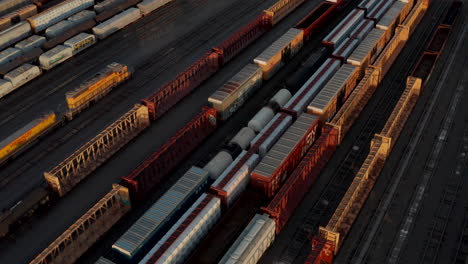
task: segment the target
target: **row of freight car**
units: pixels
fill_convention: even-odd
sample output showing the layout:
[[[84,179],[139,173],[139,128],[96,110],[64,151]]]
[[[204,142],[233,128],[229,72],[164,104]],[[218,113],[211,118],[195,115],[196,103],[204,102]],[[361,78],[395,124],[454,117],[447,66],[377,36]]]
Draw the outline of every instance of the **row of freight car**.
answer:
[[[220,63],[224,63],[231,59],[243,49],[272,27],[271,22],[275,16],[276,11],[280,11],[281,16],[283,17],[296,8],[298,4],[304,1],[292,1],[296,3],[293,5],[286,1],[280,1],[272,6],[269,10],[277,10],[274,12],[268,10],[264,12],[252,22],[242,28],[225,41],[215,48],[213,54],[223,54],[223,59],[219,58]],[[3,213],[0,221],[2,233],[2,235],[6,235],[10,227],[29,214],[25,213],[32,211],[42,204],[47,204],[51,199],[50,192],[45,190],[44,187],[37,187],[38,192],[33,191],[23,200],[24,203],[20,202],[20,206],[15,206]],[[137,106],[119,119],[116,123],[119,127],[131,127],[136,126],[134,123],[130,125],[117,123],[128,118],[133,122],[139,121],[139,117],[144,119],[145,111],[151,112],[151,107]],[[194,83],[199,84],[205,79],[202,78],[209,78],[206,75],[202,77],[198,74],[205,72],[202,70],[198,70],[190,75],[192,79],[194,75],[198,80],[182,83],[193,85]],[[16,146],[15,153],[39,137],[32,133],[27,140]],[[189,70],[177,76],[181,78],[187,75]],[[194,68],[200,64],[200,60],[193,64],[195,65],[188,68]],[[104,134],[108,130],[113,130],[112,125],[100,134]],[[40,193],[41,195],[32,196],[32,193]],[[73,170],[73,166],[69,166],[68,170]],[[319,26],[323,23],[316,23],[315,26]],[[141,119],[139,123],[147,123]],[[92,159],[87,153],[86,155],[88,159]],[[196,86],[185,87],[191,89]],[[102,87],[97,90],[106,90]],[[57,119],[63,120],[60,115]],[[116,131],[123,132],[122,128]],[[181,84],[176,79],[174,82]],[[101,163],[106,160],[101,158]],[[188,130],[193,129],[189,125]],[[172,105],[173,101],[168,103]],[[100,140],[99,135],[96,138]],[[107,143],[115,141],[106,141]],[[265,15],[266,12],[270,15]],[[68,174],[68,171],[63,172]],[[48,127],[49,129],[54,127]],[[19,137],[22,135],[16,135]]]
[[[132,71],[128,66],[116,63],[111,63],[92,77],[81,84],[72,90],[66,93],[65,97],[67,108],[62,112],[52,112],[45,114],[29,123],[10,136],[0,142],[0,165],[12,158],[30,145],[30,144],[56,127],[62,125],[66,120],[70,120],[83,110],[90,106],[90,104],[98,100],[117,86],[130,78]]]
[[[320,145],[315,148],[311,148],[307,154],[281,188],[267,207],[261,209],[261,213],[257,214],[252,220],[227,253],[223,260],[232,263],[239,263],[250,262],[255,263],[274,240],[275,236],[279,233],[306,192],[317,176],[324,161],[320,158],[328,158],[325,151],[319,151]],[[419,21],[415,20],[414,17],[421,17],[421,11],[427,8],[425,1],[405,3],[410,6],[408,9],[400,8],[401,3],[393,1],[387,11],[383,13],[381,19],[377,21],[377,26],[382,25],[379,23],[391,20],[391,25],[387,30],[391,29],[404,21],[412,21],[411,24],[405,24],[405,26],[414,27]],[[374,63],[379,55],[385,58],[390,65],[397,55],[392,52],[400,52],[390,50],[392,54],[379,54],[382,50],[375,52],[379,42],[374,40],[372,46],[365,40],[375,38],[370,32],[359,46],[349,55],[348,62],[355,62],[349,58],[353,58],[353,53],[362,53],[354,56],[364,58],[370,55],[371,58],[366,59],[366,64],[361,64],[361,67],[367,68],[368,64],[374,70],[367,71],[366,75],[372,74],[373,71],[377,69],[384,74],[381,68],[376,67]],[[313,263],[322,263],[319,261],[325,261],[330,264],[333,254],[333,243],[324,242],[321,240],[314,240],[314,243],[321,244],[320,259]],[[332,147],[326,151],[332,151],[340,141],[339,133],[333,128],[328,129],[335,130],[333,138],[319,140],[316,142],[323,142],[332,141]],[[358,86],[362,85],[366,86],[365,82],[369,82],[370,78],[364,77]],[[344,23],[337,26],[332,33],[339,31],[346,24]],[[365,54],[360,46],[367,46]],[[324,44],[328,44],[329,36],[324,40]],[[326,92],[326,87],[321,90]],[[385,35],[385,31],[380,35]],[[394,33],[390,33],[390,38]],[[322,135],[326,135],[325,130]],[[380,3],[386,3],[385,0]],[[397,13],[395,10],[401,10]],[[409,13],[410,17],[406,18]],[[390,19],[392,15],[394,19]],[[372,56],[370,54],[376,52]],[[372,86],[376,86],[375,82]],[[325,153],[321,155],[317,153]]]
[[[317,236],[313,239],[315,245],[312,246],[314,252],[306,263],[310,263],[314,260],[321,259],[317,255],[317,251],[328,251],[335,255],[339,252],[340,248],[343,244],[359,212],[366,201],[385,163],[397,141],[400,134],[411,113],[417,102],[423,88],[432,72],[452,30],[461,9],[462,1],[453,1],[441,24],[437,28],[432,37],[426,45],[426,49],[422,54],[419,61],[413,69],[412,73],[407,79],[405,88],[400,98],[395,107],[381,131],[375,135],[372,141],[369,153],[360,169],[356,174],[350,187],[338,206],[345,209],[335,211],[335,212],[326,226],[321,226]],[[430,60],[426,59],[428,54],[432,55]],[[325,244],[328,244],[328,248],[322,249]],[[396,34],[392,41],[398,40]],[[348,208],[353,208],[351,213]]]
[[[151,244],[161,232],[159,221],[164,221],[174,212],[159,208],[152,208],[125,233],[112,247],[123,257],[137,262],[142,257],[141,263],[162,263],[176,259],[178,264],[189,255],[193,248],[216,222],[220,217],[221,208],[229,208],[248,185],[265,196],[271,198],[296,166],[309,147],[315,142],[317,147],[313,149],[313,154],[310,158],[311,162],[317,162],[331,153],[338,143],[338,132],[331,128],[325,126],[320,140],[316,140],[322,131],[319,127],[334,114],[330,111],[321,111],[321,116],[302,112],[313,99],[315,94],[325,86],[333,86],[333,78],[343,78],[338,74],[326,74],[327,78],[320,84],[317,75],[311,77],[295,96],[282,105],[278,105],[271,102],[256,115],[234,138],[243,138],[244,145],[250,145],[249,149],[245,148],[232,162],[233,153],[219,152],[212,161],[216,161],[218,169],[213,183],[210,191],[214,196],[208,194],[202,195],[182,217],[143,258],[141,251],[150,247],[147,243]],[[295,54],[290,50],[297,50],[297,28],[289,31],[253,61],[267,66],[263,68],[248,65],[229,81],[210,99],[210,103],[219,103],[218,112],[221,119],[229,117],[246,98],[241,95],[252,93],[249,89],[258,87],[259,74],[262,73],[264,79],[270,78],[288,58],[280,59],[283,54]],[[142,184],[151,180],[146,177],[155,177],[155,175],[140,175],[141,183],[137,183],[133,173],[129,177],[123,178],[123,184],[129,187],[131,193],[140,192],[147,188]],[[261,257],[254,249],[247,258],[241,257],[239,263],[250,263],[251,258]],[[266,248],[268,244],[249,241],[253,245]],[[328,102],[321,108],[327,108],[335,98],[327,97]],[[200,217],[205,210],[214,212],[208,217]],[[153,215],[158,215],[155,226],[149,223],[154,219]],[[258,220],[263,223],[269,222],[275,224],[273,220],[266,221]],[[305,90],[313,91],[304,97]],[[280,108],[284,108],[283,112],[275,114]],[[239,243],[245,248],[245,240]],[[255,232],[259,231],[258,227],[253,226]],[[232,257],[228,252],[226,260]],[[233,256],[240,257],[237,251]],[[300,185],[299,176],[295,178]],[[237,95],[229,98],[230,93]],[[337,60],[337,68],[341,65]],[[251,234],[245,235],[251,239]],[[234,99],[241,98],[240,102]],[[223,107],[223,99],[226,99]],[[163,211],[165,216],[160,215]]]
[[[107,0],[96,4],[94,0],[67,0],[52,7],[30,17],[25,20],[27,21],[20,22],[8,28],[0,33],[0,49],[4,49],[12,44],[33,34],[45,33],[48,38],[52,39],[74,27],[76,27],[84,22],[101,23],[129,8],[136,5],[139,13],[139,17],[147,15],[158,8],[170,2],[170,0],[140,0],[136,1],[124,0]],[[120,28],[119,23],[115,23],[116,30]]]
[[[146,0],[138,4],[136,8],[131,7],[117,14],[113,11],[120,11],[122,6],[115,7],[117,3],[122,4],[126,7],[136,4],[135,1],[112,1],[108,0],[94,5],[94,11],[81,9],[87,8],[88,4],[72,5],[60,4],[56,7],[43,12],[38,15],[46,17],[36,20],[40,21],[44,20],[56,22],[59,18],[64,19],[46,28],[44,32],[45,36],[31,35],[34,28],[40,27],[39,22],[31,23],[36,16],[28,19],[29,23],[23,22],[0,32],[0,48],[2,49],[16,42],[15,46],[7,48],[0,52],[0,74],[4,76],[0,81],[0,98],[10,93],[21,86],[42,74],[42,70],[49,70],[95,44],[98,39],[103,39],[114,33],[169,2],[170,1]],[[107,13],[109,9],[113,10],[112,17]],[[104,21],[101,14],[107,14]],[[92,30],[92,33],[82,32]]]
[[[269,196],[271,192],[278,189],[277,182],[283,183],[286,177],[292,174],[286,181],[284,185],[268,206],[261,210],[268,215],[257,215],[251,222],[223,258],[220,263],[255,263],[272,242],[276,234],[280,232],[305,192],[315,179],[324,163],[329,157],[339,142],[338,131],[333,128],[325,126],[320,137],[315,143],[315,147],[311,148],[295,172],[291,161],[285,162],[281,155],[281,149],[289,145],[282,142],[282,138],[289,140],[294,137],[288,136],[289,130],[294,128],[293,124],[270,150],[272,159],[267,161],[268,153],[250,174],[251,186]],[[394,1],[388,11],[382,15],[387,20],[389,16],[398,17],[398,21],[402,21],[413,6],[413,2],[407,3],[408,7],[399,13],[394,12],[401,4]],[[158,250],[163,253],[153,250],[154,255],[150,258],[152,263],[165,255],[174,254],[179,249],[163,248],[160,241]],[[374,40],[374,36],[370,32],[363,41],[362,46],[367,46],[367,54],[372,53],[379,42]],[[264,181],[257,185],[255,183],[256,179],[255,171],[259,169],[276,176]],[[323,97],[318,100],[329,100],[322,104],[320,113],[333,116],[333,112],[323,110],[332,100]],[[319,93],[326,92],[326,86],[333,83],[333,76]],[[210,189],[217,194],[221,193],[214,183]],[[298,154],[295,159],[298,163],[302,156]],[[373,42],[372,47],[366,40],[368,39]],[[354,52],[361,53],[359,46]],[[291,170],[287,170],[287,165],[291,165]],[[207,219],[207,226],[212,225]],[[301,117],[308,114],[303,113],[296,121]],[[341,23],[337,28],[344,27]],[[368,62],[374,62],[375,57]],[[340,76],[337,72],[334,76]],[[197,243],[193,239],[191,243]],[[262,156],[258,151],[257,155]],[[420,8],[421,4],[415,8]],[[176,236],[175,232],[171,235]]]
[[[160,168],[144,168],[145,164],[152,163],[148,161],[134,171],[142,170],[144,174],[148,173],[153,174],[153,179],[148,178],[146,184],[140,185],[138,189],[132,189],[131,193],[133,202],[137,203],[139,199],[134,197],[141,197],[160,180],[163,178],[160,175],[169,173],[173,168],[174,160],[180,161],[180,157],[184,158],[188,154],[189,148],[193,149],[204,139],[206,135],[212,132],[216,126],[213,118],[216,114],[216,109],[206,109],[189,124],[178,132],[175,136],[156,153],[151,158],[155,162],[151,165]],[[274,19],[276,15],[284,17],[304,1],[280,1],[274,5],[260,16],[261,20],[256,19],[224,42],[218,47],[213,49],[220,63],[225,63],[270,28],[272,22],[277,23],[280,19]],[[248,148],[248,143],[243,143],[245,135],[239,135],[236,144],[228,144],[223,152],[234,158],[238,156],[241,149],[241,145]],[[44,260],[51,257],[50,253],[56,250],[56,246],[62,247],[62,242],[66,237],[65,233],[55,242],[35,259],[32,263],[40,263]],[[212,171],[213,175],[222,172],[219,168],[218,160],[223,158],[218,155],[214,160],[206,165],[203,169],[199,168],[194,170]],[[289,98],[290,96],[289,92],[281,91],[271,102],[270,106],[275,107],[275,111],[286,101],[285,96]],[[100,209],[96,208],[103,202],[99,202],[90,212],[77,221],[81,223],[74,225],[71,229],[75,228],[87,221],[87,217]],[[321,22],[314,24],[312,20],[311,25],[318,27],[330,17],[331,12],[326,12],[326,15],[317,17],[315,22]],[[130,179],[126,176],[121,183],[125,185],[129,184],[135,187]],[[244,129],[244,132],[249,138],[252,132],[248,129]],[[146,109],[151,114],[150,107],[139,106],[139,109]],[[329,5],[334,9],[341,4],[341,0],[340,3]],[[106,232],[110,226],[106,225],[107,227],[102,229],[102,233]],[[116,188],[112,193],[116,193],[116,190],[123,190],[121,186]],[[120,218],[121,216],[114,215],[113,218]],[[198,79],[197,85],[203,81]],[[237,189],[237,185],[233,185],[233,188]],[[66,234],[71,234],[75,231],[71,231]],[[233,151],[233,146],[238,149]],[[265,20],[265,14],[269,14]],[[264,26],[268,22],[270,26]],[[258,33],[252,34],[252,30]],[[323,49],[321,53],[327,53]],[[107,216],[101,215],[103,219]],[[73,246],[67,243],[68,247]],[[207,78],[210,76],[205,76],[202,78]],[[72,262],[74,258],[68,260]],[[219,56],[223,55],[222,60]],[[253,120],[252,124],[257,123]],[[200,131],[195,132],[196,128]],[[107,196],[103,199],[108,199]]]

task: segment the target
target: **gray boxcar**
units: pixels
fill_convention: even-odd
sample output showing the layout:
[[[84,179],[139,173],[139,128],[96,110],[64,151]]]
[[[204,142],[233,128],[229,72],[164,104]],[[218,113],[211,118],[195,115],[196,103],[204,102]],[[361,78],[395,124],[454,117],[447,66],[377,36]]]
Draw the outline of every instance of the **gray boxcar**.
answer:
[[[101,23],[93,28],[93,32],[99,39],[103,39],[132,23],[141,18],[141,14],[138,8],[130,8]]]
[[[188,171],[150,208],[112,245],[112,248],[127,259],[135,259],[136,256],[145,254],[149,246],[162,236],[185,210],[190,206],[206,187],[208,180],[208,172],[197,167],[193,167]]]

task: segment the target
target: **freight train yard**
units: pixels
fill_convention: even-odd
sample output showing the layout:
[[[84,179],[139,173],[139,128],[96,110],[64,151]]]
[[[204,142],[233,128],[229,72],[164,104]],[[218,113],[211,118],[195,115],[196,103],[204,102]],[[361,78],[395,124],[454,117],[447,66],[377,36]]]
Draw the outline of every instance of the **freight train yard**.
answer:
[[[465,88],[468,84],[468,71],[466,42],[468,6],[461,1],[430,0],[234,0],[222,1],[200,0],[68,0],[48,1],[8,0],[0,3],[0,118],[0,263],[8,263],[334,263],[466,263],[467,257],[466,157],[468,129]]]

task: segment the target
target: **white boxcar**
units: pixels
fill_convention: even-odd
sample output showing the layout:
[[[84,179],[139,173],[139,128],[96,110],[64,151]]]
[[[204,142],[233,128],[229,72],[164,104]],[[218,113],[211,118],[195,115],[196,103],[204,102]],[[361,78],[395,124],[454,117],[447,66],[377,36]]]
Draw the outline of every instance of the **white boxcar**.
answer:
[[[9,63],[13,61],[22,54],[21,50],[20,50],[16,48],[8,48],[0,52],[0,65],[4,65]]]
[[[140,10],[143,16],[145,16],[155,10],[172,1],[174,0],[145,0],[140,3],[137,6]]]
[[[16,90],[15,89],[10,81],[4,80],[5,79],[0,79],[0,98],[1,98],[8,94],[14,90]]]
[[[73,56],[73,49],[67,46],[61,45],[59,45],[54,48],[46,52],[39,57],[39,61],[42,69],[48,70],[52,68]]]
[[[141,14],[138,8],[130,8],[118,14],[98,25],[93,28],[93,32],[99,39],[103,39],[114,33],[119,30],[141,18]]]
[[[49,27],[45,30],[45,34],[47,38],[51,39],[60,35],[64,32],[76,25],[74,23],[67,20],[63,20]]]
[[[258,56],[253,61],[262,68],[263,72],[263,79],[267,80],[273,76],[284,64],[286,60],[293,57],[302,47],[303,43],[303,30],[292,28],[283,35],[266,49]]]
[[[221,216],[221,204],[220,199],[210,194],[203,194],[152,249],[150,251],[140,262],[140,264],[147,263],[155,264],[170,263],[176,264],[183,263],[190,254],[209,231],[219,220]]]
[[[262,80],[262,70],[258,65],[252,64],[247,64],[247,65],[225,83],[224,83],[222,87],[218,89],[208,98],[208,102],[217,110],[218,116],[222,121],[227,119],[242,106],[254,90],[261,86]]]
[[[0,50],[2,50],[7,47],[31,35],[32,34],[31,29],[31,27],[29,23],[25,21],[23,21],[19,23],[0,32]]]
[[[41,69],[37,66],[36,66],[29,64],[23,64],[23,65],[11,71],[4,75],[4,79],[10,81],[15,89],[21,86],[42,74],[42,73]]]
[[[67,0],[48,9],[28,19],[28,21],[31,25],[34,31],[37,33],[42,31],[48,27],[55,24],[60,21],[89,7],[94,5],[94,0]]]
[[[97,14],[93,11],[88,10],[84,10],[80,12],[79,12],[74,15],[70,16],[67,20],[76,24],[77,24],[93,19],[96,15]]]
[[[37,48],[41,48],[44,43],[46,42],[46,38],[42,36],[36,35],[34,35],[16,44],[15,47],[16,48],[20,50],[24,53],[34,49]]]
[[[220,185],[227,175],[231,172],[234,167],[238,165],[242,158],[246,155],[247,151],[244,150],[226,169],[216,180],[211,186],[227,193],[227,198],[225,202],[227,207],[230,207],[237,199],[240,195],[247,187],[249,183],[250,179],[250,173],[253,169],[259,162],[259,155],[255,154],[251,156],[225,185],[221,186]]]
[[[264,252],[268,249],[275,239],[275,222],[266,215],[257,213],[226,253],[219,263],[222,264],[255,264],[260,259]]]
[[[286,103],[285,108],[290,108],[297,113],[301,113],[307,108],[308,104],[312,101],[315,96],[322,88],[328,81],[338,70],[341,64],[339,60],[333,59],[327,59],[324,63],[306,82],[293,96],[290,100]]]
[[[323,44],[329,47],[335,47],[341,44],[341,43],[350,33],[355,27],[357,25],[364,19],[364,10],[354,9],[336,26],[334,28],[322,41]]]
[[[97,42],[95,35],[91,34],[84,33],[80,33],[64,42],[64,45],[69,47],[73,49],[73,55],[75,55],[87,48],[93,45]]]

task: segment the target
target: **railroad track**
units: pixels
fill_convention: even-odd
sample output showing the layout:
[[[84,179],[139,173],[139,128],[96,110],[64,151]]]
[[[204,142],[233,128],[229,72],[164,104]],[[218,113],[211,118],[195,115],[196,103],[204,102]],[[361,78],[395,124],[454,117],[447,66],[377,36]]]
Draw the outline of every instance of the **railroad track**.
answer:
[[[227,21],[236,21],[252,10],[256,10],[261,5],[269,0],[254,1],[252,5],[252,0],[240,0],[214,17],[212,17],[188,33],[176,39],[146,60],[132,65],[136,71],[143,71],[147,80],[145,84],[155,79],[158,75],[169,67],[174,65],[190,54],[186,49],[194,50],[194,47],[198,47],[211,40],[212,37],[224,31],[225,23],[219,23],[220,19]],[[83,57],[79,57],[76,67],[73,68],[73,75],[68,78],[63,82],[51,89],[49,85],[42,85],[43,89],[37,87],[37,85],[20,88],[17,92],[22,90],[22,100],[18,103],[18,96],[5,98],[12,98],[2,105],[0,126],[5,124],[55,93],[64,89],[79,78],[97,71],[96,67],[87,68],[81,67],[79,62],[88,62],[95,59],[96,53],[85,52]],[[165,24],[148,30],[147,25],[152,23],[156,20],[161,20],[160,16],[151,15],[151,19],[142,18],[143,23],[131,25],[129,28],[109,38],[99,42],[100,50],[105,50],[108,55],[104,57],[99,57],[100,61],[109,62],[129,48],[127,45],[119,45],[116,49],[115,44],[119,38],[126,38],[142,40],[147,39],[156,33],[162,34],[170,30],[165,28],[168,22],[176,20],[177,17],[183,15],[184,9],[177,0],[162,9],[173,8],[178,12],[173,13],[169,12],[164,13],[157,11],[164,19]],[[197,38],[202,32],[215,32],[209,36],[194,44],[193,40]],[[207,0],[193,0],[192,4],[201,6]],[[175,53],[173,47],[185,47]],[[31,94],[31,88],[35,88],[34,91],[35,96],[26,96]],[[47,78],[49,72],[45,72],[45,77],[51,81],[51,77]],[[63,65],[59,65],[54,71],[60,70]],[[117,91],[122,89],[117,89],[112,93],[118,93]],[[135,90],[142,87],[138,85]],[[53,108],[58,106],[50,106]]]
[[[466,260],[468,257],[468,207],[465,207],[465,216],[462,229],[460,233],[460,237],[454,258],[452,262],[452,264],[466,264]]]
[[[464,92],[464,88],[461,83],[463,81],[463,77],[460,81],[451,101],[449,110],[445,116],[443,126],[441,127],[430,157],[424,169],[422,177],[418,185],[410,206],[407,210],[406,215],[400,230],[400,234],[395,237],[391,253],[388,259],[388,263],[398,263],[400,258],[400,254],[405,244],[408,235],[415,222],[417,215],[421,207],[425,192],[430,181],[436,171],[441,152],[446,142],[447,132],[453,126],[455,112],[457,107]],[[459,187],[459,180],[453,179],[448,179],[447,184],[444,189],[444,197],[440,204],[434,220],[434,225],[429,235],[429,241],[426,243],[424,253],[420,263],[434,263],[438,255],[438,250],[444,235],[448,219],[449,220]],[[462,26],[461,38],[457,38],[456,44],[449,50],[450,58],[450,62],[446,69],[450,69],[455,57],[461,46],[462,40],[466,32],[466,22]],[[430,105],[434,107],[439,93],[448,75],[448,70],[442,79],[438,79],[439,87]],[[464,139],[460,144],[459,149],[463,150],[466,145],[465,138],[467,134],[465,130]],[[428,113],[432,112],[433,107],[431,107]],[[451,177],[459,178],[457,174]],[[466,158],[463,158],[463,165]],[[413,157],[414,156],[410,156],[410,161]],[[420,141],[417,138],[416,142]]]
[[[463,181],[463,172],[465,169],[467,158],[466,151],[468,148],[468,125],[465,129],[464,135],[459,145],[457,154],[458,160],[454,169],[447,179],[443,191],[442,199],[440,199],[434,218],[426,239],[423,252],[420,257],[420,264],[431,264],[436,263],[440,247],[445,236],[447,226],[453,212],[455,201],[459,193],[460,187]]]
[[[366,234],[363,234],[354,249],[354,253],[351,263],[366,263],[366,260],[373,254],[372,246],[376,237],[377,232],[381,227],[383,218],[386,210],[390,205],[395,197],[395,193],[399,188],[401,178],[405,169],[400,169],[407,167],[414,154],[414,150],[418,145],[425,127],[430,117],[430,113],[432,112],[444,82],[440,82],[434,95],[429,102],[429,110],[425,110],[425,115],[418,120],[418,124],[422,123],[418,132],[412,135],[410,146],[404,151],[406,158],[402,158],[404,164],[399,167],[399,171],[392,177],[393,181],[391,185],[385,190],[384,195],[381,199],[377,209],[369,219],[373,219],[374,224],[369,227],[366,233],[370,235],[365,238]],[[400,236],[397,236],[393,242],[393,250],[387,260],[390,263],[397,263],[399,258],[400,252],[405,241],[409,228],[414,222],[414,217],[419,209],[422,197],[420,193],[412,198],[416,207],[408,207],[406,222],[402,227]],[[439,153],[442,148],[442,141],[438,141],[441,143],[435,146],[430,159],[425,168],[427,169],[417,189],[423,192],[434,171],[435,165],[439,156]],[[451,121],[450,115],[454,111],[463,90],[459,88],[453,98],[451,111],[445,115],[447,123],[441,130],[441,134],[444,128],[448,131]],[[450,50],[448,53],[454,52],[454,50]],[[447,77],[448,71],[443,78]],[[438,81],[443,77],[440,75]],[[459,38],[456,43],[460,43]]]
[[[210,23],[215,25],[215,29],[211,28],[204,28],[202,25],[190,34],[178,39],[170,46],[177,45],[176,43],[185,43],[183,51],[176,54],[171,53],[172,49],[167,49],[163,50],[138,69],[140,69],[138,82],[133,82],[132,89],[117,89],[110,94],[96,105],[91,108],[95,111],[85,111],[77,118],[80,122],[75,121],[67,124],[66,128],[68,132],[60,138],[55,140],[44,148],[36,155],[31,159],[25,160],[20,168],[16,168],[10,173],[6,173],[0,180],[0,189],[8,185],[10,182],[36,164],[43,158],[56,148],[62,145],[68,141],[76,134],[106,113],[110,112],[116,105],[130,98],[138,96],[138,90],[145,86],[150,82],[157,78],[157,76],[168,68],[174,65],[183,58],[191,54],[193,47],[198,47],[208,42],[213,37],[223,30],[224,25],[220,23],[216,23],[216,19],[211,19]],[[224,11],[218,17],[228,18],[236,20],[243,16],[249,10],[254,9],[267,0],[263,0],[252,5],[245,4],[245,2],[250,2],[250,0],[245,0],[236,3],[242,6],[242,9],[237,8],[235,13],[230,9]],[[189,41],[201,32],[208,31],[212,32],[209,36],[200,40],[195,43]],[[170,63],[163,64],[159,59],[164,58],[169,59]]]
[[[308,252],[310,245],[309,241],[312,235],[317,232],[319,225],[325,223],[331,216],[344,195],[356,172],[366,157],[369,151],[368,147],[372,137],[382,129],[385,123],[399,99],[404,89],[404,83],[407,77],[416,63],[417,56],[399,56],[404,58],[404,61],[398,64],[403,65],[397,73],[393,74],[390,71],[379,87],[385,86],[385,91],[375,106],[371,109],[365,109],[372,113],[366,122],[361,132],[352,145],[353,149],[349,151],[339,165],[337,170],[333,174],[330,181],[322,192],[318,200],[304,218],[300,227],[295,233],[282,253],[278,263],[294,263],[301,252]],[[424,22],[422,22],[417,30],[413,35],[418,35],[417,39],[410,40],[412,48],[407,54],[421,54],[424,48],[424,45],[416,45],[413,43],[425,43],[429,40],[439,21],[449,6],[446,1],[433,1],[423,21],[432,16],[436,16],[423,29]],[[390,83],[385,81],[390,79]]]

